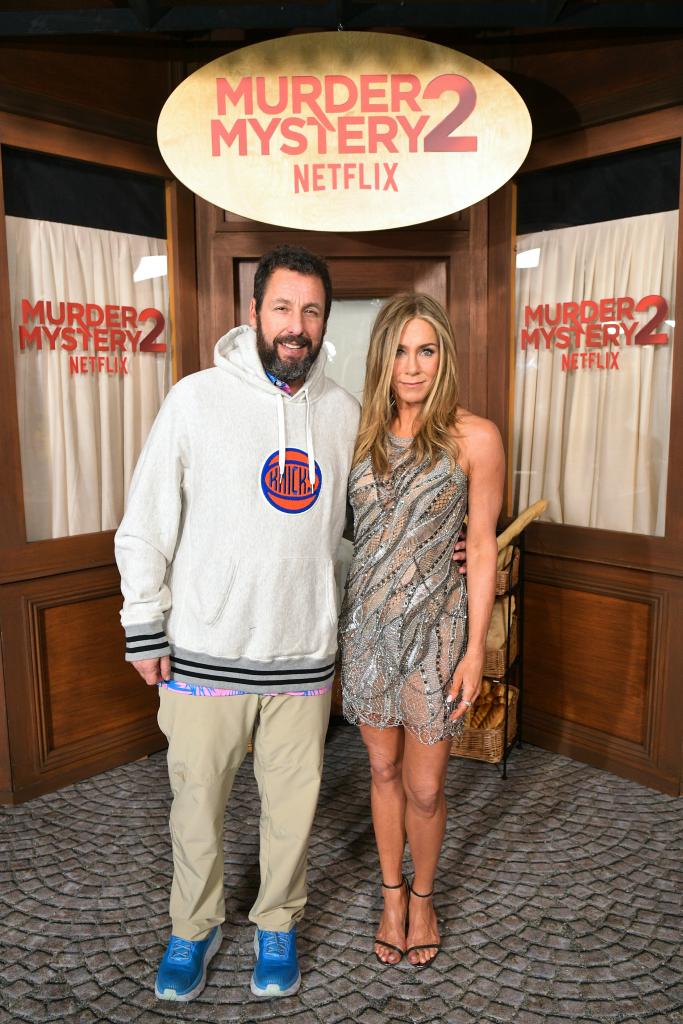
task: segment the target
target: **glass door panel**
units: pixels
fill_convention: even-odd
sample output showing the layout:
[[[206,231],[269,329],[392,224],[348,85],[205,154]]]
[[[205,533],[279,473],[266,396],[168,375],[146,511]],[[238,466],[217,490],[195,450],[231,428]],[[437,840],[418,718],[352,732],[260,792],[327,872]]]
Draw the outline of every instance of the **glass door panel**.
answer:
[[[163,179],[4,146],[2,154],[13,346],[22,471],[26,537],[32,541],[110,530],[118,526],[137,457],[173,377],[169,325]]]
[[[515,406],[513,456],[515,512],[544,497],[550,502],[543,518],[549,522],[656,536],[664,536],[669,443],[678,219],[680,143],[670,142],[521,176],[518,195]]]

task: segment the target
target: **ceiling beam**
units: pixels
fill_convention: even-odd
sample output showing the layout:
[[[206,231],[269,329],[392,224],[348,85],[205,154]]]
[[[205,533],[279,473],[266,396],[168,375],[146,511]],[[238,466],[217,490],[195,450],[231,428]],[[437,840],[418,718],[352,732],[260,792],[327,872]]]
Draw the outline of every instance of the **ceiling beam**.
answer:
[[[380,0],[380,2],[359,2],[354,5],[355,11],[346,27],[351,28],[369,28],[384,25],[398,25],[414,28],[424,27],[519,28],[551,27],[555,25],[595,28],[647,28],[683,26],[683,3],[678,0],[592,0],[492,0],[466,0],[462,2],[448,3],[437,0]]]
[[[131,9],[125,8],[90,9],[84,10],[29,10],[0,12],[0,36],[82,35],[86,34],[140,32],[140,23]]]
[[[320,2],[245,3],[167,2],[161,0],[127,0],[127,6],[54,10],[26,9],[0,12],[0,36],[88,35],[149,32],[160,33],[203,33],[223,29],[277,33],[303,27],[361,29],[389,26],[418,29],[497,28],[536,28],[557,26],[567,28],[675,28],[683,26],[683,3],[676,0],[545,0],[463,0],[456,2],[441,0],[326,0]]]
[[[300,27],[335,28],[339,25],[340,7],[338,0],[327,0],[323,3],[289,2],[283,3],[234,3],[212,6],[201,4],[166,6],[165,12],[158,20],[155,27],[157,31],[172,32],[193,32],[229,28],[260,31],[285,31]]]
[[[129,7],[137,19],[140,28],[146,31],[154,28],[162,13],[162,6],[154,0],[127,0]]]

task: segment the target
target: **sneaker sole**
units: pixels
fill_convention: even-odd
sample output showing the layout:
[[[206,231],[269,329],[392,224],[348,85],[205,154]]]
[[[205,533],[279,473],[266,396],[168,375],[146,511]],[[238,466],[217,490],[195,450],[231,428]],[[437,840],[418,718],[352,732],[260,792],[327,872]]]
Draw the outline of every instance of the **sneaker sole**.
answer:
[[[167,989],[160,991],[155,981],[155,994],[158,1000],[185,1002],[190,1001],[200,994],[206,984],[206,977],[208,965],[213,957],[218,951],[221,945],[223,936],[219,927],[204,956],[202,976],[198,985],[187,993],[179,994],[172,989]]]
[[[282,989],[278,986],[273,984],[269,985],[265,988],[260,988],[255,985],[253,973],[250,982],[250,989],[253,995],[259,998],[280,998],[295,994],[301,986],[301,973],[299,972],[297,978],[293,984],[286,989]],[[258,940],[255,933],[254,940],[254,952],[258,958],[259,950]]]
[[[277,986],[272,984],[263,989],[256,986],[252,977],[250,983],[250,989],[253,995],[259,998],[277,998],[284,997],[295,994],[299,990],[301,983],[301,976],[300,974],[293,985],[286,989],[282,990]]]

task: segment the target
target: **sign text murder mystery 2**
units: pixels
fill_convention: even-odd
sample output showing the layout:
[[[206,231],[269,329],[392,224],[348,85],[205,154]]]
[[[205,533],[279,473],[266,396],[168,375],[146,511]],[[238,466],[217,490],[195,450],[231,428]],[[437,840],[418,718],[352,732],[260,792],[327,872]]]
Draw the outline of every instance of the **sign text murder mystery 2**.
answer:
[[[638,300],[629,296],[606,297],[599,300],[567,301],[524,306],[524,325],[521,329],[520,344],[522,349],[561,349],[561,370],[568,371],[583,369],[619,369],[619,357],[622,346],[653,346],[668,345],[668,333],[657,330],[667,318],[669,307],[665,298],[657,294],[649,294]],[[653,313],[646,322],[642,322],[642,314]]]
[[[69,352],[69,374],[105,373],[111,375],[126,375],[130,368],[130,357],[139,353],[166,353],[166,342],[157,340],[165,329],[165,319],[161,311],[151,307],[138,311],[135,307],[126,305],[103,305],[66,301],[53,302],[44,300],[32,302],[24,298],[21,303],[21,322],[18,327],[19,350],[53,351],[58,350]]]
[[[231,147],[242,157],[255,147],[262,157],[280,153],[303,158],[292,166],[292,191],[353,190],[399,191],[398,163],[390,158],[405,148],[410,152],[477,152],[477,135],[451,135],[474,111],[477,96],[472,82],[460,74],[441,74],[424,84],[416,74],[361,74],[357,80],[342,74],[319,77],[311,75],[278,76],[275,95],[269,94],[264,76],[245,76],[234,86],[224,77],[216,78],[216,117],[211,119],[211,153],[216,158]],[[428,131],[431,113],[429,101],[449,91],[454,96],[453,110]],[[326,156],[332,147],[340,157],[373,155],[386,158],[372,161],[324,160],[310,161],[310,156]],[[358,107],[361,113],[349,116],[348,112]],[[291,108],[292,115],[281,116]]]
[[[160,151],[169,168],[186,186],[221,209],[261,222],[319,231],[371,231],[427,222],[469,207],[501,187],[523,163],[531,141],[531,120],[522,98],[502,75],[466,54],[419,39],[369,32],[323,32],[269,40],[225,54],[194,72],[175,89],[161,110],[157,130]]]

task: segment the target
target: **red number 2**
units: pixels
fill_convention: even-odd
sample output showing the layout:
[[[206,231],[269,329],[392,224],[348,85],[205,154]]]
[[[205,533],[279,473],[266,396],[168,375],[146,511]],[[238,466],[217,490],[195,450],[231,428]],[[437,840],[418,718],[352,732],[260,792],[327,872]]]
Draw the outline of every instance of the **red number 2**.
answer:
[[[163,315],[159,310],[152,308],[147,308],[138,314],[138,323],[150,319],[155,321],[154,325],[142,340],[139,347],[139,351],[144,352],[166,352],[166,344],[162,342],[156,343],[155,340],[165,328],[165,319]]]
[[[455,91],[458,95],[459,101],[455,108],[424,137],[424,152],[477,152],[477,136],[466,136],[452,137],[452,133],[469,117],[476,105],[476,91],[471,82],[463,76],[455,74],[442,74],[431,80],[425,88],[423,95],[425,99],[439,98],[444,92]]]
[[[668,302],[660,295],[649,295],[642,298],[635,307],[635,311],[642,312],[654,305],[656,309],[655,315],[637,333],[634,340],[636,344],[668,344],[668,337],[667,333],[654,333],[656,328],[664,321],[668,314]]]

